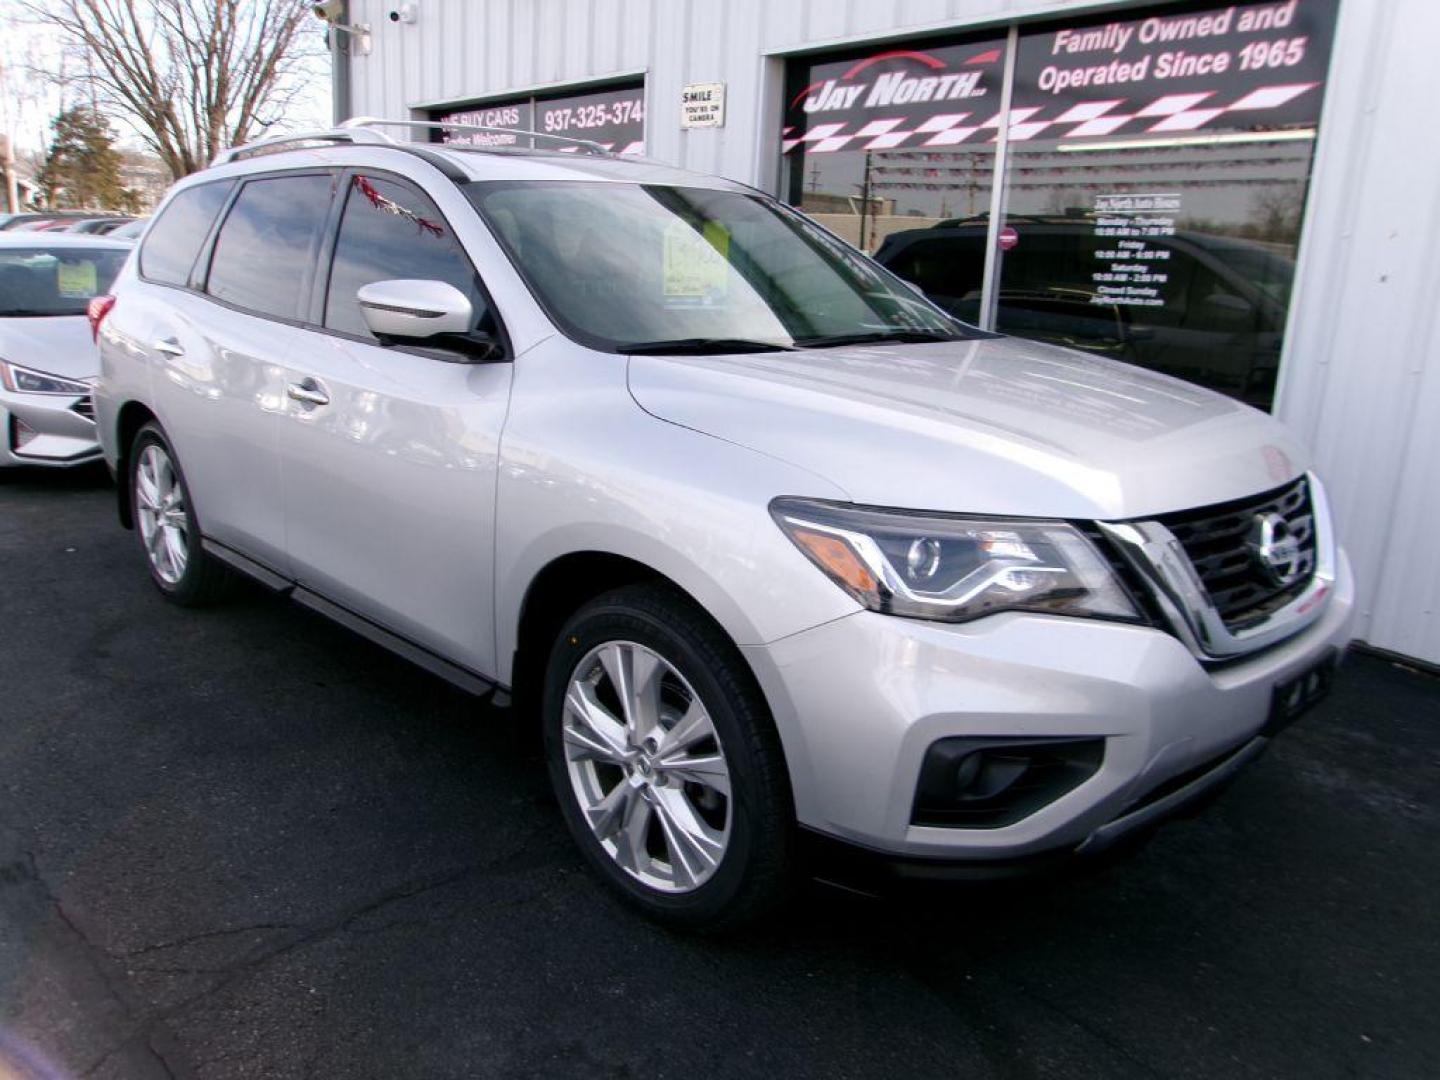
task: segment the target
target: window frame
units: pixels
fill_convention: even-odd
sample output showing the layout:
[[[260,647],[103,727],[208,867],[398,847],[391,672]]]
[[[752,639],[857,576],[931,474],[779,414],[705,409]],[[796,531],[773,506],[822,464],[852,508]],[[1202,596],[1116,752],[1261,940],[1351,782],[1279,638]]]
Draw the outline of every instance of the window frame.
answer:
[[[299,328],[310,328],[313,321],[313,283],[318,266],[318,254],[323,248],[327,228],[333,219],[336,188],[335,179],[340,170],[335,167],[316,167],[312,166],[247,174],[240,178],[206,240],[191,279],[191,289],[206,300],[241,314]],[[331,183],[329,203],[316,243],[312,243],[300,289],[305,301],[297,318],[290,318],[249,308],[218,297],[208,291],[217,243],[225,224],[246,187],[255,182],[309,175],[330,177]]]
[[[494,338],[501,351],[499,356],[481,362],[472,358],[446,362],[490,363],[513,362],[514,354],[504,320],[473,258],[434,195],[417,179],[389,169],[350,165],[339,169],[339,179],[332,193],[332,204],[325,226],[316,260],[316,272],[312,281],[309,299],[311,322],[306,328],[353,343],[435,359],[437,351],[456,352],[441,346],[428,346],[417,344],[384,344],[370,337],[324,326],[325,307],[334,271],[334,259],[345,211],[355,175],[371,176],[413,189],[429,201],[445,226],[455,239],[463,258],[470,268],[476,290],[495,324]],[[478,210],[471,209],[476,219],[482,220]]]
[[[501,354],[481,361],[444,348],[400,344],[382,345],[374,340],[330,329],[322,325],[324,294],[328,289],[336,238],[345,200],[335,197],[343,188],[348,196],[350,178],[357,173],[379,176],[415,187],[431,201],[452,233],[459,236],[432,193],[417,179],[391,169],[339,164],[260,171],[203,182],[207,184],[230,184],[230,188],[207,233],[184,285],[157,281],[140,275],[137,257],[137,275],[148,284],[188,292],[205,301],[245,315],[373,347],[402,352],[451,363],[513,363],[514,351],[502,314],[463,241],[460,246],[475,275],[477,288],[496,325],[495,339]],[[245,185],[253,181],[308,174],[332,176],[331,197],[318,243],[311,259],[306,300],[300,319],[291,319],[239,306],[208,293],[208,282],[218,235]]]
[[[135,252],[136,275],[139,279],[151,285],[194,292],[194,283],[197,270],[202,263],[208,263],[210,249],[219,224],[227,215],[243,177],[226,177],[196,183],[176,191],[155,215],[155,221],[142,238]],[[167,282],[148,276],[144,270],[144,251],[150,242],[154,224],[158,224],[177,198],[188,192],[212,185],[228,185],[229,189],[225,194],[187,271],[182,282]]]

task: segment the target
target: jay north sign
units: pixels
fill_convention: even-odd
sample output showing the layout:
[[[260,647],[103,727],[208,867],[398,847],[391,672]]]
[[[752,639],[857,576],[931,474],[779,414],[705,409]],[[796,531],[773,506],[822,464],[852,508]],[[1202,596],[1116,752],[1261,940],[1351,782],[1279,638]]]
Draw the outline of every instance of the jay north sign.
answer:
[[[841,147],[819,145],[827,136],[845,130],[857,133],[872,123],[874,136],[884,135],[886,122],[909,123],[986,108],[991,115],[998,110],[1003,63],[1004,39],[998,38],[968,44],[909,49],[895,48],[808,64],[791,64],[786,117],[786,150],[803,141],[819,152]]]
[[[854,64],[840,76],[829,78],[805,88],[792,103],[810,114],[933,102],[948,102],[983,96],[987,90],[981,83],[984,72],[980,68],[948,73],[944,61],[926,52],[904,50],[879,54]],[[875,72],[868,79],[861,74],[868,70]],[[880,70],[882,66],[894,64],[892,70]]]

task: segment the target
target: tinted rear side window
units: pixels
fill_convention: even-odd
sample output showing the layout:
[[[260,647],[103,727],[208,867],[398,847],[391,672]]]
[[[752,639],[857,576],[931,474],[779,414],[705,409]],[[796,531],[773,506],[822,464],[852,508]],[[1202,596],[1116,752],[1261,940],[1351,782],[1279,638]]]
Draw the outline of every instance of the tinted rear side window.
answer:
[[[306,300],[314,256],[324,229],[331,196],[332,177],[326,174],[271,177],[248,181],[239,193],[218,234],[207,283],[207,291],[217,299],[260,314],[288,319],[299,319]]]
[[[181,191],[167,204],[150,230],[139,254],[140,273],[145,279],[166,284],[186,285],[196,258],[214,221],[234,185],[232,181],[201,184]]]

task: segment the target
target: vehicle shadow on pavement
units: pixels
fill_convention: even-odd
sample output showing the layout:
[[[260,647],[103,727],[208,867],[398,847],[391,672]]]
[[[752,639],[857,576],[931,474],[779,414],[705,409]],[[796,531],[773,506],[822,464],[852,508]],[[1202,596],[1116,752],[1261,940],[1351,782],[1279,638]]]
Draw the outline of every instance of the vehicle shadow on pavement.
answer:
[[[25,466],[0,468],[0,489],[7,487],[41,494],[55,492],[86,491],[113,486],[113,482],[104,464],[96,463],[65,469]]]

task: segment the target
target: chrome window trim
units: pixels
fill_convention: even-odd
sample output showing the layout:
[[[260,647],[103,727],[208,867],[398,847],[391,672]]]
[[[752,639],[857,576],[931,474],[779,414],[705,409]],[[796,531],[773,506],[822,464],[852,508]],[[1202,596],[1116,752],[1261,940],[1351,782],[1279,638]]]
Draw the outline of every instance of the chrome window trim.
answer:
[[[1227,660],[1253,653],[1299,633],[1321,617],[1336,579],[1337,554],[1328,501],[1319,478],[1307,472],[1316,551],[1315,569],[1309,583],[1287,604],[1240,631],[1228,628],[1181,544],[1166,526],[1157,521],[1101,522],[1095,523],[1145,581],[1171,629],[1197,657],[1208,660]]]

